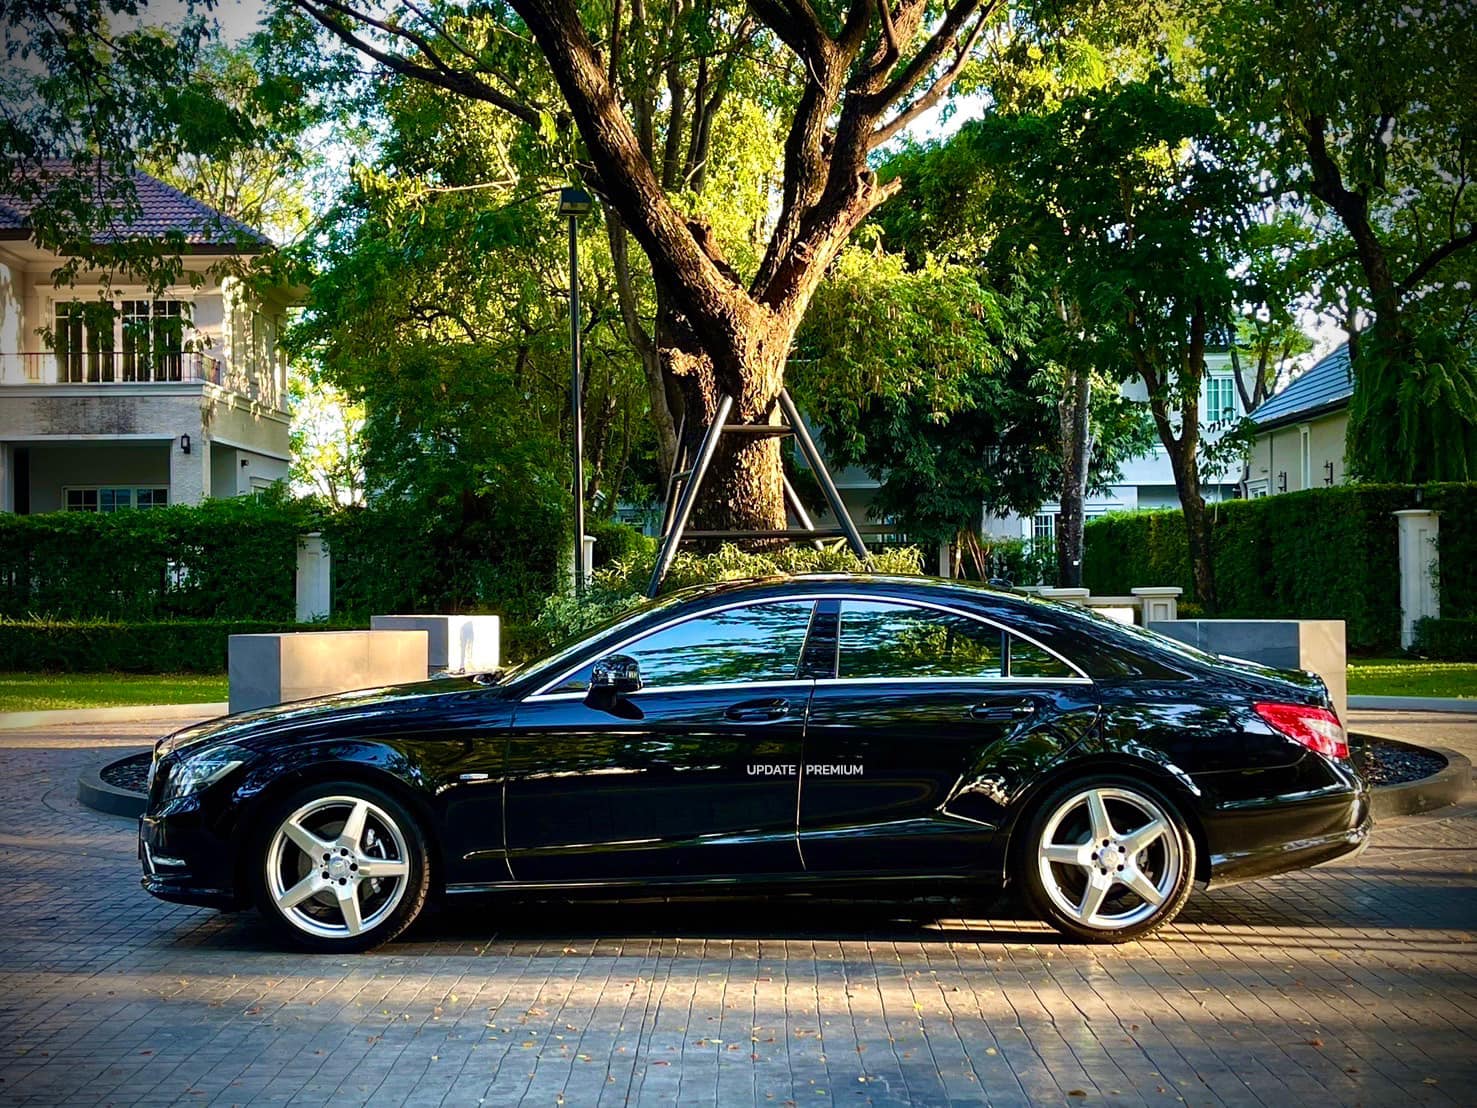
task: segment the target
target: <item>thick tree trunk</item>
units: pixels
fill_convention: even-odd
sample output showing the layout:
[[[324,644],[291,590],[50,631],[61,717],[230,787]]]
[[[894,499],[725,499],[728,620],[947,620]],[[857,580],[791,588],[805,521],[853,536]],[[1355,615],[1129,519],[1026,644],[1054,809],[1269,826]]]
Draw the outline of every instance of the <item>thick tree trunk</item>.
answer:
[[[1075,588],[1081,587],[1084,544],[1084,502],[1087,488],[1091,447],[1088,416],[1091,394],[1091,376],[1087,370],[1069,369],[1059,407],[1061,442],[1061,479],[1057,528],[1058,586]]]
[[[1210,516],[1199,486],[1198,475],[1190,471],[1181,479],[1181,467],[1176,466],[1176,485],[1183,506],[1188,548],[1197,602],[1208,611],[1213,611],[1216,605]]]

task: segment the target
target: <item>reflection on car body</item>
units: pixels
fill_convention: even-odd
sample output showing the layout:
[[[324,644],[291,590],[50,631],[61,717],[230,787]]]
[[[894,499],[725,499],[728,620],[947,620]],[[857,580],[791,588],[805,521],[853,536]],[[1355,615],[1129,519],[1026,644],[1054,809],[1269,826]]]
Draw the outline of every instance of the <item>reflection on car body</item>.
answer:
[[[146,889],[167,899],[232,908],[255,902],[284,936],[324,949],[361,949],[389,939],[409,925],[429,898],[523,891],[778,889],[839,895],[944,894],[1019,882],[1031,905],[1066,934],[1117,942],[1162,926],[1180,910],[1195,881],[1230,881],[1315,864],[1359,849],[1370,830],[1367,788],[1349,766],[1343,730],[1317,677],[1218,659],[1076,608],[967,584],[918,578],[815,576],[733,583],[682,592],[627,614],[547,657],[490,680],[442,680],[284,706],[191,727],[159,743],[140,845]]]

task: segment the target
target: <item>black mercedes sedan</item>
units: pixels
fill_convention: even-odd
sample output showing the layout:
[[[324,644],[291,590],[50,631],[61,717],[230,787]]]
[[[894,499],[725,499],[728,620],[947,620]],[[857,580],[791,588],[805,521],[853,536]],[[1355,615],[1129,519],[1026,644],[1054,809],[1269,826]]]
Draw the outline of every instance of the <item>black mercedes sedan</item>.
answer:
[[[863,897],[946,896],[1017,883],[1031,907],[1066,935],[1111,943],[1142,936],[1175,918],[1197,882],[1225,883],[1312,865],[1360,850],[1371,831],[1369,791],[1349,763],[1345,733],[1317,676],[1212,656],[1074,607],[951,581],[865,576],[797,576],[689,589],[635,610],[547,657],[507,672],[376,689],[219,719],[180,731],[157,744],[139,846],[146,890],[168,900],[232,909],[255,905],[284,937],[317,950],[365,950],[401,934],[431,900],[510,891],[539,895],[784,891]]]

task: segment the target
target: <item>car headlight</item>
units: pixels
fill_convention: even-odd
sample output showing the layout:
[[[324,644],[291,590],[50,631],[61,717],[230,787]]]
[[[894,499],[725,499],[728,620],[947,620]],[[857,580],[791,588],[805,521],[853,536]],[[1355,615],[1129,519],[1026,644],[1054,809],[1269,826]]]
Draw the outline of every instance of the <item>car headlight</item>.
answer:
[[[189,796],[217,781],[246,761],[247,753],[236,747],[224,746],[204,751],[184,758],[169,768],[164,793],[165,800]]]

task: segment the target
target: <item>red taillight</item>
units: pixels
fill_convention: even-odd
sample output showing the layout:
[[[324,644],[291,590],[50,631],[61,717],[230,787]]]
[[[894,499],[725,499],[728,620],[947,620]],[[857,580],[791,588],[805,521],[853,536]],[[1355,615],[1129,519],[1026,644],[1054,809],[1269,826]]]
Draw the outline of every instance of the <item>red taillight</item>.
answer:
[[[1317,752],[1332,757],[1346,759],[1349,755],[1346,734],[1335,713],[1325,708],[1281,703],[1261,702],[1254,705],[1255,712],[1276,731]]]

